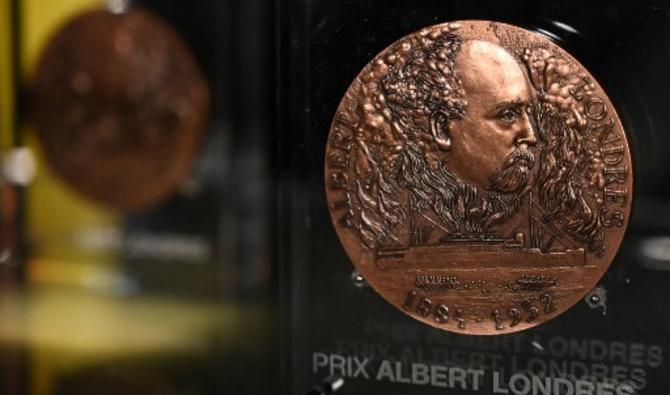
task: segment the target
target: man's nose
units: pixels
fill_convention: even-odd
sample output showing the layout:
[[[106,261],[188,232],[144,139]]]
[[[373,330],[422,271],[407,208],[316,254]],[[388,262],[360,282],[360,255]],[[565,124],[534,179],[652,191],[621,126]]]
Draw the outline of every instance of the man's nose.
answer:
[[[533,128],[527,113],[524,110],[523,115],[523,120],[518,131],[517,142],[518,147],[522,145],[529,146],[534,146],[537,142]]]

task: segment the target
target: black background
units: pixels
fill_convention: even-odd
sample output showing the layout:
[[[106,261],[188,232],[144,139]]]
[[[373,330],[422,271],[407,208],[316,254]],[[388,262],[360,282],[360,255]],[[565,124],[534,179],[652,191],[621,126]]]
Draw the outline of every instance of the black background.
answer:
[[[670,51],[670,9],[663,2],[591,1],[290,1],[279,3],[279,153],[277,167],[281,179],[278,225],[278,251],[283,264],[281,281],[286,315],[290,320],[283,332],[288,393],[303,393],[324,377],[312,373],[312,352],[338,352],[338,339],[355,339],[365,342],[380,341],[399,346],[425,343],[424,339],[436,336],[435,329],[426,327],[397,311],[369,288],[357,289],[350,279],[352,268],[335,234],[326,204],[323,176],[324,151],[331,121],[341,98],[351,82],[372,57],[399,38],[432,24],[465,19],[481,19],[505,22],[543,33],[573,55],[598,79],[615,106],[629,136],[634,165],[635,188],[632,220],[620,252],[599,285],[608,291],[607,314],[589,308],[586,303],[579,303],[566,313],[548,323],[515,336],[525,345],[534,335],[597,339],[662,345],[667,360],[670,323],[667,313],[670,276],[670,262],[653,262],[641,252],[641,243],[651,238],[670,234],[670,136],[667,132],[670,121],[670,77],[667,70]],[[342,389],[342,393],[438,393],[438,389],[351,379]],[[668,387],[669,363],[650,371],[644,394],[660,394]],[[398,325],[417,335],[416,340],[402,340],[367,329],[372,321],[373,325]],[[446,344],[457,344],[466,337],[443,333]],[[478,350],[477,337],[469,349]],[[561,23],[572,27],[576,32],[561,27]],[[531,355],[527,348],[519,357]]]

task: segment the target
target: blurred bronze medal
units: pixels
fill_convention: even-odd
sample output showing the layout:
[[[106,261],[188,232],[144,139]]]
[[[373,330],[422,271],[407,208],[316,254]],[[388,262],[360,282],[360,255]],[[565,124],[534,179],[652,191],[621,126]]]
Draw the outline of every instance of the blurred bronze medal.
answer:
[[[208,111],[209,95],[205,80],[186,45],[162,19],[146,11],[131,7],[127,12],[116,14],[102,10],[87,12],[76,17],[55,33],[42,55],[34,81],[33,114],[39,138],[51,168],[73,188],[85,196],[123,210],[139,210],[148,208],[169,196],[188,174],[202,139]]]
[[[337,233],[353,265],[382,297],[415,319],[441,329],[468,334],[493,335],[525,330],[555,317],[583,298],[597,283],[617,253],[630,217],[633,177],[626,134],[612,104],[593,76],[573,57],[541,35],[513,26],[485,21],[464,21],[430,27],[402,38],[375,57],[354,80],[338,107],[327,142],[325,173],[328,204]]]

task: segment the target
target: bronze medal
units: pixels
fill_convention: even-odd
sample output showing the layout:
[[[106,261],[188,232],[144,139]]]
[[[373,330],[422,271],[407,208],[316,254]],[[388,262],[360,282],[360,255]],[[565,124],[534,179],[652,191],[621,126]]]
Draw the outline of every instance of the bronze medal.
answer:
[[[188,173],[203,136],[208,111],[209,95],[206,82],[186,45],[162,19],[146,11],[132,7],[128,12],[117,14],[101,10],[88,12],[76,17],[57,32],[48,44],[40,60],[34,82],[33,114],[39,138],[51,168],[72,187],[83,195],[123,210],[146,209],[170,195]]]
[[[543,36],[514,26],[486,21],[463,21],[433,26],[401,38],[374,58],[356,77],[338,107],[328,138],[325,166],[328,205],[338,235],[355,268],[381,296],[411,317],[438,328],[459,333],[486,335],[501,334],[525,330],[557,316],[582,299],[593,288],[611,263],[623,239],[631,208],[633,175],[626,135],[614,107],[594,77],[573,57]]]

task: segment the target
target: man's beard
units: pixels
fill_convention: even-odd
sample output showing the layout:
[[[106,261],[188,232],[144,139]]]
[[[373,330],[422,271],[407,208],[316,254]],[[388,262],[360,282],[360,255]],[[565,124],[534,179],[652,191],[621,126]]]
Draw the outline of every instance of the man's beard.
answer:
[[[520,199],[519,194],[503,193],[495,190],[487,192],[465,182],[449,169],[447,163],[441,163],[435,169],[428,165],[422,152],[408,147],[404,156],[405,163],[399,167],[406,170],[399,175],[400,184],[409,191],[415,207],[421,211],[425,210],[432,211],[443,226],[451,232],[478,234],[486,233],[493,226],[499,224],[512,216],[519,209]],[[533,155],[526,151],[519,150],[510,156],[505,163],[502,172],[505,178],[514,178],[521,188],[527,184],[529,171],[534,161]],[[516,177],[516,173],[521,174],[522,179]]]
[[[388,237],[394,233],[395,226],[411,216],[421,213],[428,215],[450,234],[463,234],[480,235],[489,232],[492,227],[501,223],[513,216],[520,208],[521,196],[517,193],[502,193],[495,191],[482,191],[458,178],[444,162],[434,167],[429,165],[421,148],[410,143],[398,158],[393,172],[389,173],[376,169],[369,184],[373,187],[366,191],[359,186],[351,192],[358,195],[361,205],[359,228],[363,243],[369,248],[374,249],[384,245],[393,245],[393,238]],[[510,156],[501,170],[501,180],[511,179],[500,185],[521,188],[527,184],[529,171],[535,159],[526,151],[521,151]],[[403,204],[403,199],[409,199],[411,204]]]
[[[520,193],[528,185],[531,171],[533,167],[535,159],[532,153],[525,149],[517,149],[509,155],[503,164],[489,179],[488,190],[504,194]]]

